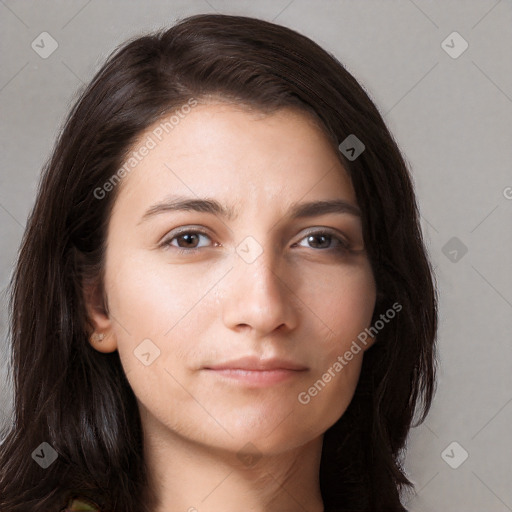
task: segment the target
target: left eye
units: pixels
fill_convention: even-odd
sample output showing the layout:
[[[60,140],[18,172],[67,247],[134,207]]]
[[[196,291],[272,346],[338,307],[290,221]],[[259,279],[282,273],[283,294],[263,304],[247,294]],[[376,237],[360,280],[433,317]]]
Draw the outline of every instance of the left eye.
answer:
[[[349,249],[349,245],[342,239],[333,233],[329,231],[315,231],[307,234],[302,240],[306,240],[308,244],[311,243],[311,239],[321,239],[336,240],[336,244],[333,248],[329,242],[329,247],[323,248],[319,248],[327,251],[331,250],[333,251],[338,250],[343,251]]]

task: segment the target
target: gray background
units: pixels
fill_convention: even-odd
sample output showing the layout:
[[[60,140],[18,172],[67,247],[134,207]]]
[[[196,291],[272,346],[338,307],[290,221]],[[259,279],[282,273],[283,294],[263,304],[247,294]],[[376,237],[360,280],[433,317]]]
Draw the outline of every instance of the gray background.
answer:
[[[511,256],[512,250],[512,1],[456,1],[393,0],[383,1],[332,1],[278,0],[257,2],[218,0],[130,2],[93,0],[37,2],[0,0],[2,63],[0,73],[1,148],[0,195],[0,358],[0,421],[10,421],[12,397],[6,378],[8,341],[5,291],[29,211],[33,203],[40,169],[51,148],[61,123],[79,88],[91,78],[109,52],[128,37],[168,25],[190,14],[213,12],[250,15],[281,23],[306,34],[340,59],[374,99],[409,162],[419,198],[422,225],[439,284],[440,302],[439,354],[441,360],[438,389],[432,409],[425,423],[412,431],[405,466],[418,491],[406,505],[412,511],[512,512],[511,462],[512,388],[511,366],[512,288]],[[59,43],[56,51],[44,60],[30,46],[45,30]],[[465,52],[453,59],[441,44],[455,30],[470,44]],[[459,51],[462,43],[451,37],[444,43]],[[463,463],[464,450],[470,455]]]

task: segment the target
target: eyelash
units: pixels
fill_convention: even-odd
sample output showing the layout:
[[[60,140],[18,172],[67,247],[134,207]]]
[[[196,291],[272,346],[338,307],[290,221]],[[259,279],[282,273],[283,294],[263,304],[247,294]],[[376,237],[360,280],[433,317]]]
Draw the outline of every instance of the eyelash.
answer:
[[[337,247],[324,249],[316,249],[317,251],[330,252],[346,253],[350,251],[350,246],[332,230],[325,228],[323,228],[316,231],[309,232],[298,242],[294,246],[309,236],[328,236],[338,241]],[[189,234],[198,234],[210,237],[207,233],[201,230],[193,229],[186,229],[174,234],[171,238],[169,238],[160,245],[166,248],[171,247],[180,254],[194,254],[205,248],[193,248],[185,249],[171,245],[171,242],[181,236]]]

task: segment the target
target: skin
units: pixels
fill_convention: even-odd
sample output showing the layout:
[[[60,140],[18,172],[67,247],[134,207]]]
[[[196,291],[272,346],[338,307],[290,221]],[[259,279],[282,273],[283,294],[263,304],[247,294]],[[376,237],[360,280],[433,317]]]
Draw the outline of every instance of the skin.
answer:
[[[361,218],[343,212],[293,220],[288,217],[292,203],[318,200],[341,199],[358,206],[350,178],[320,128],[305,114],[287,108],[267,116],[221,102],[196,105],[123,180],[109,223],[104,290],[108,303],[108,314],[98,307],[100,294],[88,302],[88,312],[103,340],[90,342],[98,352],[118,352],[139,405],[144,431],[146,458],[159,501],[157,512],[237,512],[244,510],[259,512],[323,511],[318,474],[324,432],[342,416],[353,396],[361,370],[362,357],[370,342],[305,405],[298,401],[299,393],[307,391],[350,346],[360,332],[370,325],[376,297],[375,279],[364,246]],[[201,367],[251,354],[262,358],[283,357],[309,367],[281,382],[259,388],[227,379]],[[233,221],[205,212],[169,211],[141,220],[145,212],[170,194],[214,198],[239,214]],[[161,353],[147,366],[133,354],[144,339],[151,339],[144,352]],[[335,230],[333,237],[308,237],[311,228]],[[177,237],[177,228],[203,229],[206,234]],[[338,238],[349,245],[351,250],[338,250]],[[254,239],[248,247],[241,244],[248,235]],[[258,256],[250,263],[239,254]],[[153,126],[138,139],[142,141],[153,131]],[[178,254],[178,248],[198,251]]]

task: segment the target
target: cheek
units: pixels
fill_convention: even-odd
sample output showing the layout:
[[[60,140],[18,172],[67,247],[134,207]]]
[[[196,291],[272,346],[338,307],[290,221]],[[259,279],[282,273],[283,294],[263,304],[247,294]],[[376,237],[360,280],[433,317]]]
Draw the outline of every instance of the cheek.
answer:
[[[194,299],[193,294],[180,280],[178,274],[173,280],[153,264],[151,259],[133,252],[127,257],[121,252],[113,252],[107,270],[106,288],[109,299],[109,311],[113,320],[113,327],[117,341],[117,348],[124,370],[134,388],[142,394],[155,392],[157,381],[167,380],[164,370],[168,365],[169,354],[173,353],[173,358],[180,360],[183,351],[178,340],[174,335],[175,331],[182,327],[180,319],[184,317]],[[168,350],[171,340],[173,344],[173,351]],[[166,388],[172,383],[166,382]]]
[[[366,262],[360,266],[340,269],[316,278],[316,286],[308,288],[309,302],[324,326],[324,335],[317,338],[315,372],[297,398],[299,403],[314,416],[323,418],[323,427],[327,428],[339,419],[351,401],[359,379],[365,346],[358,338],[370,324],[374,309],[376,296],[375,283],[371,266]]]
[[[106,285],[119,354],[125,372],[137,396],[141,399],[155,400],[155,390],[165,389],[167,395],[179,401],[184,393],[179,383],[188,377],[188,370],[202,360],[201,355],[204,334],[219,315],[219,308],[208,292],[226,271],[222,268],[202,271],[191,265],[174,266],[163,264],[160,258],[148,257],[147,251],[139,254],[134,251],[126,258],[121,252],[111,256],[112,264],[108,267]]]
[[[376,288],[372,270],[368,261],[364,260],[355,265],[342,265],[338,268],[332,268],[327,272],[322,273],[316,272],[314,276],[310,276],[309,282],[313,281],[316,285],[310,286],[307,279],[304,280],[303,290],[298,293],[304,297],[311,310],[320,321],[326,334],[323,345],[324,351],[336,355],[345,350],[345,346],[348,344],[370,325],[376,301]]]
[[[329,362],[305,388],[301,389],[297,397],[299,411],[297,417],[301,419],[303,426],[316,435],[323,433],[333,425],[343,416],[353,397],[359,378],[362,362],[362,352],[354,356],[352,360],[344,365],[335,360]]]
[[[200,306],[204,310],[206,301],[201,301],[215,280],[215,276],[199,270],[179,266],[174,268],[144,254],[131,253],[129,258],[112,257],[113,264],[107,271],[109,278],[106,283],[112,313],[128,332],[146,336],[152,334],[158,337],[170,337],[170,332],[175,328],[181,328],[183,319]]]
[[[317,340],[314,372],[299,392],[296,398],[299,405],[303,410],[300,414],[312,432],[319,434],[331,427],[344,413],[352,399],[359,380],[365,347],[358,339],[358,335],[370,324],[374,306],[373,281],[364,279],[355,279],[340,285],[339,292],[330,294],[330,301],[324,301],[323,318],[329,327],[328,336]]]
[[[144,409],[162,420],[175,431],[181,431],[184,425],[193,424],[199,412],[188,394],[184,389],[186,370],[190,365],[191,354],[196,352],[201,339],[199,333],[204,329],[211,312],[211,304],[206,300],[201,300],[211,285],[211,278],[200,272],[194,273],[194,287],[190,286],[192,276],[188,272],[158,263],[148,256],[132,252],[128,258],[121,253],[111,254],[111,263],[106,272],[108,278],[105,283],[114,330],[117,340],[117,348],[125,374],[137,399]]]

